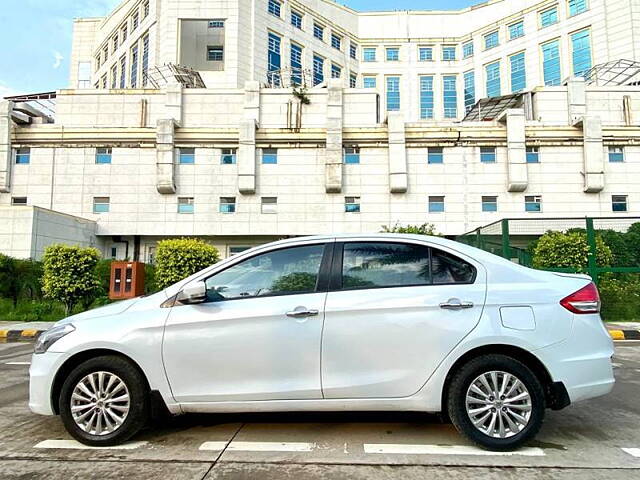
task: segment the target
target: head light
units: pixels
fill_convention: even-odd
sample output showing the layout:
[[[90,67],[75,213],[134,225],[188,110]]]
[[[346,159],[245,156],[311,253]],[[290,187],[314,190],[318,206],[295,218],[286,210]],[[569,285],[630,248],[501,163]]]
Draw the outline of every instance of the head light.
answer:
[[[57,341],[75,330],[75,327],[71,324],[63,324],[65,325],[55,326],[41,334],[36,341],[34,350],[36,354],[40,354],[44,353]]]

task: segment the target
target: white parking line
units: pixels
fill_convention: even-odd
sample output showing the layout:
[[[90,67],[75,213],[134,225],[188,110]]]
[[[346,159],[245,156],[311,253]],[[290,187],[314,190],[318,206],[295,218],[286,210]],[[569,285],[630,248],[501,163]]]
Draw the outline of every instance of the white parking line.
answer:
[[[4,364],[9,365],[22,365],[26,366],[30,365],[30,362],[7,362]]]
[[[365,453],[381,454],[406,454],[411,455],[415,454],[430,455],[469,455],[492,456],[511,456],[515,455],[524,456],[545,456],[544,450],[536,447],[523,448],[516,451],[504,452],[487,451],[473,446],[462,446],[454,445],[450,446],[434,445],[389,444],[364,444],[364,449]]]
[[[635,457],[640,458],[640,448],[622,448],[623,451]]]
[[[202,451],[220,451],[226,449],[226,451],[261,452],[309,452],[315,449],[316,443],[292,442],[245,442],[237,441],[231,442],[227,447],[227,442],[222,441],[204,442],[198,449]]]
[[[136,449],[145,445],[149,442],[146,441],[130,442],[120,445],[107,447],[94,447],[85,445],[73,440],[46,440],[37,444],[32,448],[45,449],[71,449],[104,450],[129,450]]]

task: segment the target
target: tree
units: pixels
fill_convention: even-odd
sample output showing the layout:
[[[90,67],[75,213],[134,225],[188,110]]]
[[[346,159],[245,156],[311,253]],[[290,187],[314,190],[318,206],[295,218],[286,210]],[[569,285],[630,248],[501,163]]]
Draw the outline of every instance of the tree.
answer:
[[[571,268],[582,272],[586,271],[588,264],[589,248],[586,233],[575,231],[567,232],[549,231],[538,240],[533,253],[533,267],[542,269],[551,268]],[[596,262],[598,266],[610,266],[613,259],[612,251],[604,242],[600,236],[596,236],[596,247],[597,251]]]
[[[97,275],[96,268],[101,255],[97,249],[59,244],[46,247],[43,259],[44,268],[43,283],[43,290],[47,298],[59,301],[65,305],[65,314],[70,315],[77,303],[89,304],[101,291],[100,281]]]
[[[219,261],[219,253],[217,249],[201,240],[197,239],[181,238],[183,239],[173,239],[160,241],[157,246],[155,275],[156,284],[159,289],[163,289],[192,275],[214,264]]]
[[[0,296],[11,299],[15,308],[17,306],[19,298],[26,294],[32,299],[40,296],[41,288],[42,263],[30,260],[23,260],[17,259],[0,254]]]
[[[400,226],[399,224],[395,224],[393,227],[387,226],[382,226],[382,230],[381,233],[392,233],[413,234],[424,235],[437,236],[439,235],[436,230],[434,225],[429,223],[425,223],[421,225],[414,225]]]

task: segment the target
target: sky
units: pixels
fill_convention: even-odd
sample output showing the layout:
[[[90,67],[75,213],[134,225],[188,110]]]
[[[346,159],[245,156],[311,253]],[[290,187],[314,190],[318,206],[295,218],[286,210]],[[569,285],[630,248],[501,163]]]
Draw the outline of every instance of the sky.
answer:
[[[2,9],[0,9],[0,98],[12,95],[50,91],[67,87],[69,67],[73,19],[80,17],[98,17],[107,15],[121,0],[2,0]],[[460,9],[479,2],[481,0],[342,0],[337,2],[358,10],[399,10],[422,9],[441,10]]]

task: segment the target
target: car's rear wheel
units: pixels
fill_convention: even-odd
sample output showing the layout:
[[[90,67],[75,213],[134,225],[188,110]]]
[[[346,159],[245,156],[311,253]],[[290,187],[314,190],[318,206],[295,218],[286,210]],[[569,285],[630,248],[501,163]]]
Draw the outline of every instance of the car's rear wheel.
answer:
[[[116,356],[101,356],[86,361],[74,369],[64,382],[59,399],[60,414],[65,427],[72,436],[84,444],[95,446],[111,446],[124,442],[140,431],[147,422],[149,410],[148,390],[145,379],[136,367],[126,359]]]
[[[542,426],[545,408],[545,398],[542,384],[533,372],[524,364],[506,355],[491,354],[476,358],[467,363],[456,373],[451,382],[448,394],[448,411],[451,419],[458,431],[483,448],[500,451],[516,449],[534,437]]]

